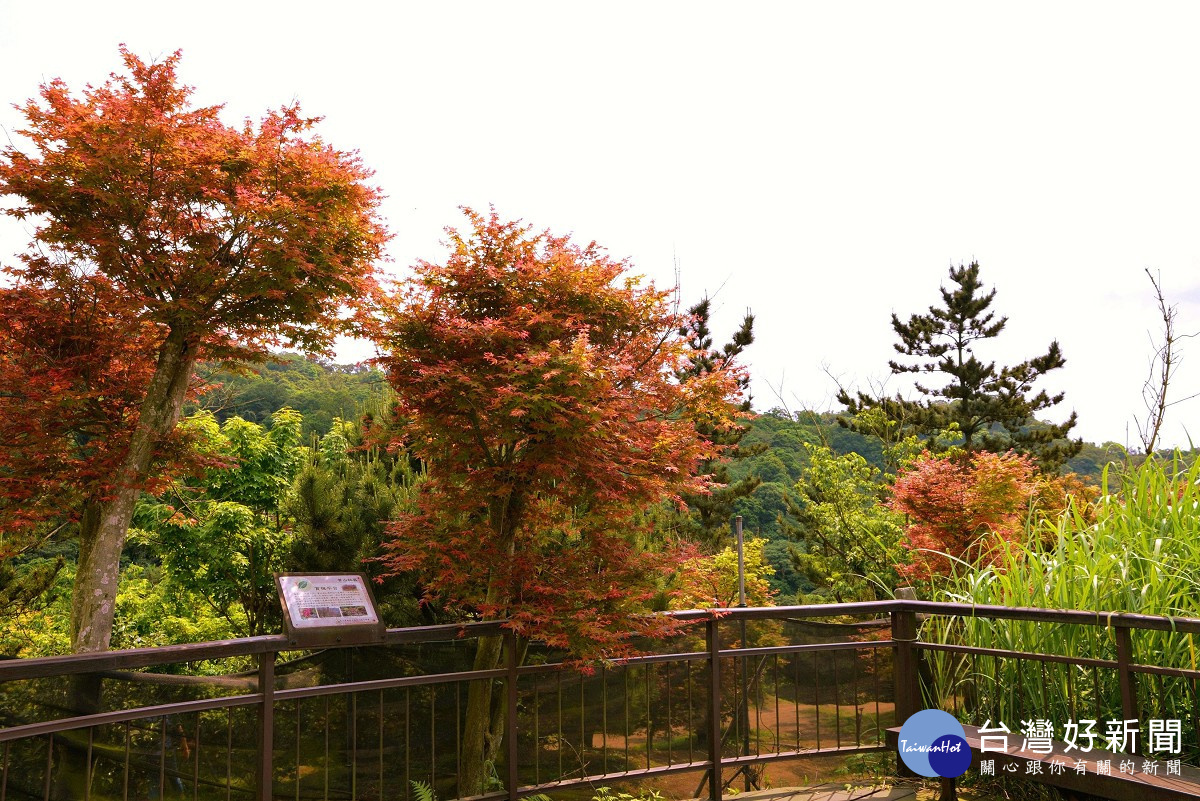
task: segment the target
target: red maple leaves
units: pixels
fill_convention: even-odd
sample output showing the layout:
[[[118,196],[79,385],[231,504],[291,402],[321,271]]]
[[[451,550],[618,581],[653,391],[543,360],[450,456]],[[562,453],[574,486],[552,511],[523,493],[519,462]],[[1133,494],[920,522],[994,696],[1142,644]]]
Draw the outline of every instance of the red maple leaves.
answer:
[[[83,497],[103,497],[136,421],[138,392],[153,369],[153,356],[157,335],[155,327],[114,313],[114,293],[103,278],[63,271],[53,283],[22,283],[0,290],[0,506],[0,534],[29,533],[39,522],[72,520],[77,515]]]
[[[990,563],[999,541],[1016,539],[1024,534],[1024,526],[1037,485],[1033,465],[1028,456],[977,451],[972,453],[937,457],[925,454],[896,479],[890,504],[892,508],[909,516],[912,521],[905,534],[913,562],[900,570],[919,580],[952,573],[957,559],[972,564]]]
[[[418,263],[416,276],[393,301],[376,336],[387,355],[381,361],[397,394],[404,443],[430,466],[417,511],[396,521],[389,559],[395,569],[420,569],[432,595],[485,616],[507,616],[518,630],[590,654],[616,649],[638,623],[628,615],[652,592],[656,561],[637,545],[638,535],[646,529],[645,508],[686,488],[701,489],[705,481],[693,474],[701,460],[714,456],[714,447],[696,433],[695,420],[728,421],[737,387],[731,371],[717,370],[682,384],[675,377],[687,354],[666,294],[627,276],[628,263],[609,259],[594,243],[581,247],[566,239],[466,210],[472,228],[465,234],[450,229],[451,255],[444,264]]]

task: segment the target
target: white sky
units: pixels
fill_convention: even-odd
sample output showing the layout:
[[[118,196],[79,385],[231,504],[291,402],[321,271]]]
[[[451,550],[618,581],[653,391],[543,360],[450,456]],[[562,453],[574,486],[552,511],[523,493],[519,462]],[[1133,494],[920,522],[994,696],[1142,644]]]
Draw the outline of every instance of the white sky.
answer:
[[[184,50],[181,72],[201,103],[226,103],[230,123],[297,98],[306,112],[326,116],[321,133],[339,149],[358,148],[386,192],[394,269],[441,255],[442,226],[460,222],[457,205],[496,206],[499,213],[600,243],[661,284],[672,284],[678,259],[685,303],[718,290],[715,328],[720,342],[749,306],[757,316],[757,342],[749,352],[757,408],[778,405],[770,385],[781,385],[789,407],[831,408],[834,385],[822,367],[851,385],[884,378],[893,340],[888,317],[927,309],[951,265],[978,259],[1010,326],[994,349],[980,354],[1007,363],[1039,354],[1057,337],[1069,362],[1046,385],[1068,393],[1060,418],[1074,407],[1081,418],[1076,432],[1089,441],[1137,442],[1132,424],[1150,353],[1147,331],[1158,325],[1144,268],[1159,271],[1184,331],[1200,329],[1200,47],[1200,5],[1183,3],[625,3],[69,2],[0,2],[0,127],[20,127],[10,104],[31,97],[42,81],[59,76],[76,88],[118,69],[120,41],[146,59]],[[1186,428],[1200,440],[1200,399],[1176,406],[1168,419],[1168,443],[1187,444]],[[1200,391],[1200,341],[1194,341],[1178,375],[1177,398]],[[25,244],[19,224],[0,220],[0,259]],[[368,354],[350,346],[340,353],[348,361]]]

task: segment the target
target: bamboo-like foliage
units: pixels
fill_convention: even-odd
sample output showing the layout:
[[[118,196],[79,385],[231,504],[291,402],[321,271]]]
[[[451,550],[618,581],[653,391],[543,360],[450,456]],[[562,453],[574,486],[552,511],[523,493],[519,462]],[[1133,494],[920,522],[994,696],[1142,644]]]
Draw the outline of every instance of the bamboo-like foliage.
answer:
[[[1004,543],[994,563],[986,567],[963,566],[941,590],[942,599],[968,603],[1200,618],[1200,462],[1186,467],[1178,455],[1172,460],[1149,459],[1140,466],[1105,471],[1093,523],[1081,508],[1069,507],[1058,519],[1029,525],[1024,542]],[[973,723],[1002,720],[1017,732],[1021,721],[1039,717],[1054,722],[1058,731],[1068,720],[1097,719],[1097,731],[1104,732],[1104,720],[1123,718],[1117,671],[1074,663],[1047,663],[1024,659],[927,653],[929,702],[959,712]],[[935,617],[925,622],[921,638],[927,641],[964,643],[981,647],[1066,656],[1076,659],[1116,660],[1114,630],[1104,627],[958,617]],[[1183,720],[1185,756],[1200,757],[1200,706],[1195,679],[1138,675],[1136,688],[1143,738],[1150,718]],[[1133,630],[1133,662],[1196,671],[1196,643],[1192,634]]]

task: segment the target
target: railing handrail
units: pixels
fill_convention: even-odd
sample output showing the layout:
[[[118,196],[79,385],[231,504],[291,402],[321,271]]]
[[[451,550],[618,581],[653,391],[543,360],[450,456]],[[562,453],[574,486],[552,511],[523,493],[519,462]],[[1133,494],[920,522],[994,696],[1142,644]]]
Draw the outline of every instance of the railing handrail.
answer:
[[[191,662],[300,650],[285,635],[275,634],[207,642],[28,658],[0,659],[0,682]],[[449,641],[467,636],[479,636],[502,633],[505,621],[486,621],[387,629],[381,645],[395,645],[419,642]],[[326,648],[350,646],[322,646]]]
[[[939,615],[953,615],[963,617],[975,617],[1100,626],[1106,628],[1124,627],[1134,629],[1178,632],[1183,633],[1200,633],[1200,618],[1147,615],[1137,613],[1055,609],[1032,607],[1015,607],[947,602],[903,600],[897,602],[897,610]]]
[[[715,618],[731,621],[788,618],[818,618],[865,614],[888,614],[899,611],[974,618],[1019,620],[1200,634],[1200,618],[1146,615],[1134,613],[978,605],[963,603],[896,599],[870,602],[739,608],[716,608],[665,612],[660,615],[685,623],[701,622]],[[0,660],[0,682],[87,673],[274,653],[295,649],[284,635],[277,634],[217,641],[56,656]],[[464,637],[498,635],[504,631],[505,621],[481,621],[387,629],[382,645],[393,645],[455,640]]]

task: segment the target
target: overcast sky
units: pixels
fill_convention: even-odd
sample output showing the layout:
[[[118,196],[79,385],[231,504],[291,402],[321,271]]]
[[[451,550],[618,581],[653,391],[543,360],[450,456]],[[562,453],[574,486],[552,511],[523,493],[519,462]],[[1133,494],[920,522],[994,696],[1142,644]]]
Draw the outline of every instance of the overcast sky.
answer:
[[[950,265],[978,260],[1009,328],[982,356],[1007,363],[1038,355],[1057,337],[1068,363],[1044,383],[1068,398],[1053,420],[1078,411],[1078,433],[1089,441],[1137,442],[1133,426],[1157,320],[1145,267],[1159,273],[1184,331],[1200,330],[1200,5],[1183,3],[618,3],[86,2],[0,2],[0,126],[11,132],[20,122],[12,107],[54,76],[78,88],[119,68],[119,42],[148,60],[183,49],[182,74],[202,104],[225,103],[230,123],[298,98],[305,112],[326,117],[321,134],[339,149],[359,149],[385,191],[394,271],[441,254],[442,227],[460,222],[459,204],[487,208],[602,245],[660,284],[672,284],[678,262],[684,303],[715,292],[717,337],[730,333],[747,307],[755,312],[757,342],[748,353],[757,407],[787,406],[834,409],[832,374],[851,387],[883,381],[892,351],[891,312],[906,317],[933,304]],[[1176,406],[1168,417],[1168,443],[1200,436],[1200,399]],[[1200,392],[1199,340],[1188,344],[1175,396]],[[26,238],[17,222],[0,221],[0,259],[19,249]],[[351,345],[340,354],[350,361],[370,354]]]

